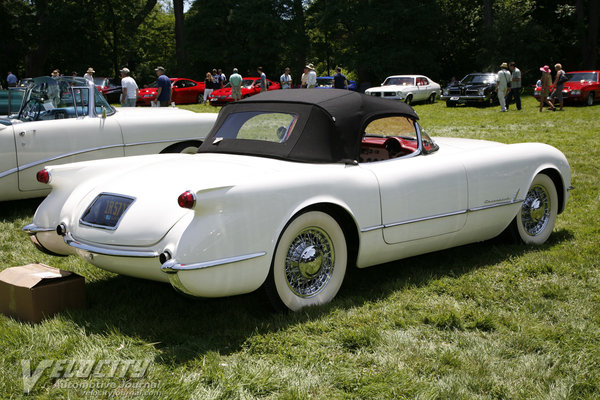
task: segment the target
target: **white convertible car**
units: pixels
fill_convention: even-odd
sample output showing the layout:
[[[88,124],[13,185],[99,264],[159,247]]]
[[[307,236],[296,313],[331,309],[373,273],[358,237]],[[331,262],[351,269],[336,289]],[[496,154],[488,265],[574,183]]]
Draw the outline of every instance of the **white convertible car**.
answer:
[[[348,91],[334,89],[315,91],[272,91],[223,107],[216,124],[196,154],[147,155],[116,160],[102,160],[47,167],[37,175],[53,189],[38,209],[31,224],[23,228],[42,251],[62,255],[77,255],[96,266],[121,274],[171,283],[177,290],[193,296],[216,297],[248,293],[263,286],[275,304],[294,310],[331,301],[339,290],[348,266],[365,267],[492,238],[508,230],[524,243],[540,244],[546,241],[553,229],[558,214],[566,208],[570,184],[570,167],[563,153],[548,145],[537,143],[510,144],[454,138],[430,138],[420,126],[417,115],[410,106]]]
[[[200,114],[180,109],[168,108],[141,109],[135,108],[112,108],[92,84],[81,78],[62,77],[57,79],[49,77],[34,78],[24,97],[19,113],[9,118],[0,119],[0,201],[43,196],[49,192],[48,187],[36,181],[36,172],[45,165],[64,163],[86,160],[166,152],[180,152],[186,149],[196,150],[216,120],[216,114]]]
[[[422,75],[395,75],[386,78],[380,87],[373,87],[366,90],[364,94],[395,100],[400,100],[410,104],[414,102],[425,101],[432,103],[439,97],[441,88],[439,84],[427,77]]]

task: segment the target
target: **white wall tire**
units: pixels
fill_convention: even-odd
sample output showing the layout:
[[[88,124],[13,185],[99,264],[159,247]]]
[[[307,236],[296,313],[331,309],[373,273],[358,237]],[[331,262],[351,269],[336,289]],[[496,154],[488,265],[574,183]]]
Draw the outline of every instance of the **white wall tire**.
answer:
[[[532,182],[529,188],[525,199],[513,223],[515,236],[521,241],[526,244],[540,245],[546,242],[553,230],[556,222],[558,210],[558,197],[555,185],[551,178],[544,174],[538,174]]]
[[[317,211],[309,211],[298,216],[288,224],[279,239],[274,255],[270,273],[265,286],[270,300],[277,309],[288,309],[294,311],[298,311],[305,307],[320,305],[330,302],[338,292],[344,279],[347,263],[347,245],[343,230],[333,217],[323,212]]]

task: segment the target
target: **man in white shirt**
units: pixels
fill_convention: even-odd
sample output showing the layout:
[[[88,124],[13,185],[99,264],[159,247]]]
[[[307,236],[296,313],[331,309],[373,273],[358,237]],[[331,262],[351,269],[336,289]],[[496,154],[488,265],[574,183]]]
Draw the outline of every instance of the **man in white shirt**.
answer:
[[[498,73],[497,80],[497,96],[500,103],[502,112],[507,112],[506,103],[506,96],[510,83],[512,79],[510,72],[508,70],[508,64],[505,62],[501,64],[501,68]]]
[[[307,81],[307,87],[308,89],[315,88],[317,83],[316,77],[317,78],[315,70],[313,69],[311,64],[310,64],[306,67],[310,69],[309,70]]]
[[[127,67],[120,70],[121,76],[121,80],[122,92],[120,100],[121,104],[121,107],[135,107],[138,94],[139,94],[139,89],[137,84],[134,79],[130,75],[130,71]]]

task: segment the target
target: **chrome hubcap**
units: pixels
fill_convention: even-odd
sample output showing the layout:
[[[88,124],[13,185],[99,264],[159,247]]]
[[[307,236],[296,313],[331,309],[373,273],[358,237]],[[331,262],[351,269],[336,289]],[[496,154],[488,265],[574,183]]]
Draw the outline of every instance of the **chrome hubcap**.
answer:
[[[296,237],[289,246],[285,263],[285,273],[287,282],[290,289],[297,295],[301,297],[310,297],[316,295],[326,286],[330,279],[333,272],[334,260],[334,248],[330,237],[322,230],[316,227],[312,227],[303,230]]]
[[[521,220],[524,228],[528,235],[535,236],[544,230],[548,222],[550,214],[550,198],[548,193],[544,187],[537,185],[530,189],[524,202],[523,203],[521,211]]]

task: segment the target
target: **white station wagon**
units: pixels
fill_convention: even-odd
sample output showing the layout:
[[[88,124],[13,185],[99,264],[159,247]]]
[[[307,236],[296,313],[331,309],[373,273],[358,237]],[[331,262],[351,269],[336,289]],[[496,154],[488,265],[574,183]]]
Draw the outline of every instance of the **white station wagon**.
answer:
[[[366,90],[364,94],[395,100],[400,100],[410,104],[414,102],[425,101],[432,103],[439,97],[441,88],[439,84],[427,77],[422,75],[395,75],[386,78],[380,87],[373,87]]]
[[[36,180],[36,174],[43,166],[95,159],[168,152],[194,151],[198,148],[216,120],[216,114],[200,114],[170,107],[146,109],[134,108],[113,108],[91,83],[82,78],[62,77],[55,79],[47,76],[32,79],[18,114],[0,120],[0,201],[20,199],[44,196],[50,191]]]

